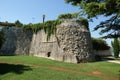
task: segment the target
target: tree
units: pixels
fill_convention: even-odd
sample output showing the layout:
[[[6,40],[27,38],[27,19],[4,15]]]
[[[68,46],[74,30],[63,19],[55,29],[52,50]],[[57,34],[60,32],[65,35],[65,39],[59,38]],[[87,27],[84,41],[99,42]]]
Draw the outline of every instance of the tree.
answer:
[[[58,19],[62,19],[63,20],[67,19],[71,20],[75,20],[81,24],[84,25],[89,31],[89,25],[88,20],[80,16],[79,17],[79,12],[77,12],[73,13],[61,14],[58,16]]]
[[[94,51],[95,50],[109,50],[110,48],[108,45],[105,40],[98,38],[92,38],[92,43]]]
[[[14,23],[10,23],[6,21],[7,22],[0,22],[1,27],[2,26],[6,26],[11,27],[16,25]]]
[[[15,20],[15,26],[20,27],[24,26],[23,25],[18,19],[16,22]]]
[[[119,41],[119,47],[120,45],[120,38],[118,39]]]
[[[111,42],[113,49],[115,59],[116,58],[120,57],[119,56],[119,45],[118,38],[114,38],[114,41]]]
[[[76,13],[73,13],[61,14],[58,16],[58,19],[75,19],[79,18],[79,12],[74,12]]]
[[[43,20],[43,24],[45,21],[45,14],[42,15]]]
[[[102,22],[94,28],[94,30],[98,30],[100,27],[101,29],[100,33],[110,32],[108,33],[109,34],[104,37],[108,38],[112,38],[119,37],[120,35],[120,0],[65,0],[66,3],[70,3],[72,5],[77,6],[81,8],[81,11],[85,13],[89,19],[94,18],[92,17],[96,17],[100,15],[104,15],[105,17],[109,17],[107,16],[111,17],[107,20]]]

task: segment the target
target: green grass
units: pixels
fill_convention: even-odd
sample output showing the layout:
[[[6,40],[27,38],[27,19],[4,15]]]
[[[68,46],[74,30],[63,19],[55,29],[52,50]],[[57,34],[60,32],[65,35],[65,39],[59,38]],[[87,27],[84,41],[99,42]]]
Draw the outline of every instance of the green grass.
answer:
[[[87,63],[83,63],[77,64],[67,63],[56,61],[51,60],[42,58],[35,57],[29,56],[0,56],[0,80],[120,80],[118,79],[120,76],[120,64],[116,64],[107,62],[105,61],[99,62]],[[98,72],[96,73],[94,75],[94,72]]]

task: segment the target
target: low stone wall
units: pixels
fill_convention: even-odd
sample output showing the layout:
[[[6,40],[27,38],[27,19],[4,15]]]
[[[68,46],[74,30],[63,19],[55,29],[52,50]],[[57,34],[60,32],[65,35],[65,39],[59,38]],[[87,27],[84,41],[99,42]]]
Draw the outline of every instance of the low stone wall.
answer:
[[[97,50],[99,51],[94,50],[94,52],[96,55],[103,56],[111,56],[112,54],[111,50]]]

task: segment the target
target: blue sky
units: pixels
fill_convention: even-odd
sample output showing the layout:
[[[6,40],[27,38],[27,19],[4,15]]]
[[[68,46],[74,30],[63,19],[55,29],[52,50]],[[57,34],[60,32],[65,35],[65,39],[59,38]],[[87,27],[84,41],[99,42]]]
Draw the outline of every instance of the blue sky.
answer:
[[[0,5],[0,21],[16,22],[14,21],[18,20],[23,23],[25,24],[32,23],[37,23],[42,22],[42,15],[45,14],[46,16],[46,20],[53,20],[58,18],[56,17],[60,14],[69,13],[78,12],[79,10],[79,8],[77,7],[71,6],[73,5],[67,4],[63,1],[65,0],[1,0]],[[91,35],[94,37],[100,37],[99,32],[99,31],[94,32],[92,31],[95,25],[96,27],[97,23],[98,25],[100,21],[105,20],[105,18],[103,17],[98,18],[100,19],[94,19],[94,22],[91,22],[89,25],[91,31]],[[107,39],[108,44],[110,45],[111,40]]]
[[[46,20],[56,19],[59,14],[66,13],[75,12],[80,10],[76,7],[70,6],[72,5],[65,4],[64,0],[1,0],[0,5],[0,21],[8,21],[13,22],[17,20],[17,19],[21,21],[23,23],[28,23],[32,22],[36,23],[37,22],[41,22],[42,20],[42,15],[45,14],[46,16]]]

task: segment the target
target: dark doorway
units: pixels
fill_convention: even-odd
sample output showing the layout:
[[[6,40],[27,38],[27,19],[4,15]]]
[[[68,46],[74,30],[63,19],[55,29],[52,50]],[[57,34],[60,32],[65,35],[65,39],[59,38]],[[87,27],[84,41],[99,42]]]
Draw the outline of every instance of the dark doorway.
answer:
[[[48,52],[47,55],[47,57],[50,57],[51,56],[51,52]]]

